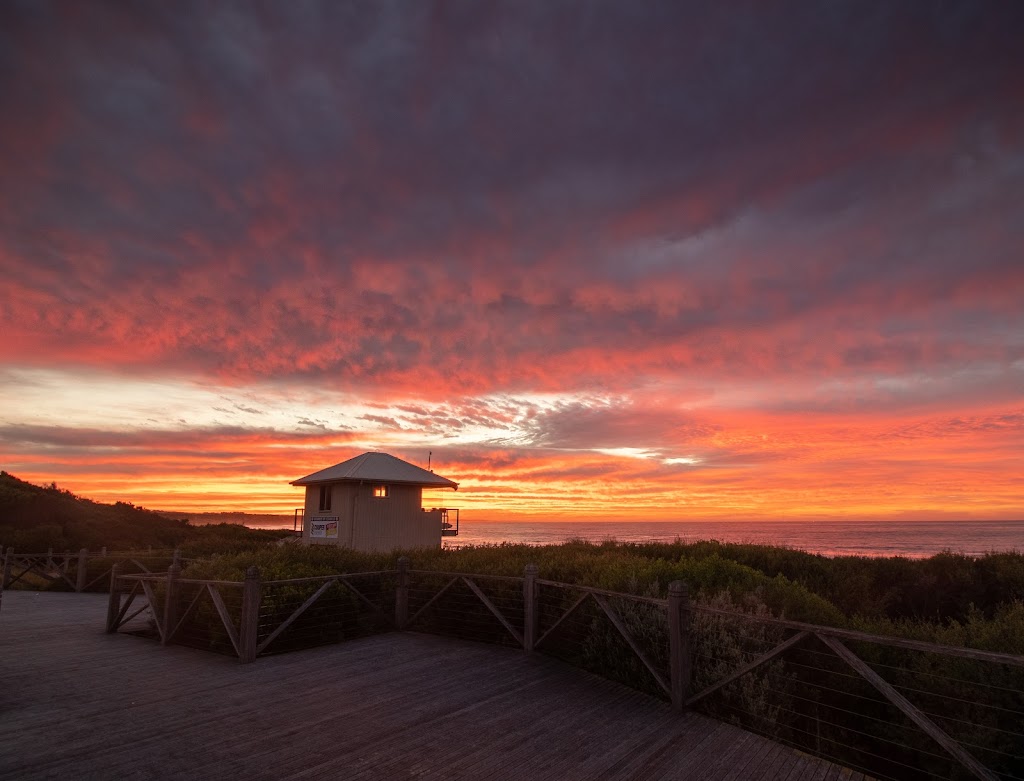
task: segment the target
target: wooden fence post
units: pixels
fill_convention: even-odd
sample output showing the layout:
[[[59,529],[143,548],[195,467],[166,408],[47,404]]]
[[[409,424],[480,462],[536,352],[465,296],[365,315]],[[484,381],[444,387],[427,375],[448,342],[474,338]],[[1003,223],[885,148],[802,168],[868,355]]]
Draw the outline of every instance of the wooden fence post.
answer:
[[[410,563],[408,558],[403,556],[399,558],[397,563],[398,577],[396,588],[395,615],[395,627],[400,631],[404,630],[406,626],[408,618],[408,599],[409,567]]]
[[[2,579],[2,587],[5,588],[9,586],[11,578],[11,570],[13,565],[13,561],[15,553],[13,546],[7,548],[6,554],[4,559]]]
[[[87,578],[88,572],[88,550],[85,548],[81,548],[78,554],[78,563],[76,575],[76,592],[82,592],[85,588],[88,582]]]
[[[115,562],[111,569],[110,589],[109,593],[106,632],[111,633],[115,632],[117,627],[115,626],[120,610],[120,592],[118,588],[117,578],[119,574],[120,564]]]
[[[684,582],[677,580],[669,583],[668,606],[669,646],[670,664],[670,681],[672,709],[681,713],[685,707],[685,702],[690,693],[691,679],[690,642],[689,632],[690,616],[688,589]]]
[[[524,618],[523,647],[526,652],[532,652],[536,641],[538,624],[537,598],[538,598],[536,582],[539,570],[535,564],[526,564],[524,572],[524,583],[523,587],[524,605]]]
[[[164,606],[162,644],[166,645],[171,634],[177,623],[178,580],[180,576],[181,566],[173,563],[168,569],[166,581]]]
[[[101,556],[106,558],[107,554],[107,547],[103,546],[101,550]]]
[[[258,632],[261,591],[260,575],[257,566],[247,567],[243,589],[239,633],[239,657],[241,663],[251,663],[255,661],[258,642]]]
[[[181,553],[180,549],[175,548],[172,555],[172,565],[180,567],[180,563]]]
[[[2,571],[0,574],[0,609],[2,609],[2,601],[3,593],[7,578],[8,561],[10,556],[11,548],[8,548],[3,560]],[[1,548],[0,552],[2,552]]]
[[[63,559],[61,567],[63,574],[67,575],[69,567],[69,562],[71,555],[70,551],[66,549],[63,554]]]

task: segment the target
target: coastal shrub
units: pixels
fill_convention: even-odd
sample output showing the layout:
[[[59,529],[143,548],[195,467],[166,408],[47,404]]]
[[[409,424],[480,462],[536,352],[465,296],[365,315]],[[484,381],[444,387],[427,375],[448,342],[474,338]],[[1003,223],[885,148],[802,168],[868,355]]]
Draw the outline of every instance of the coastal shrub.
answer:
[[[579,650],[575,655],[565,649],[553,654],[563,658],[567,655],[578,657],[572,661],[582,668],[661,698],[668,697],[648,669],[614,625],[598,606],[592,604],[588,606],[586,632],[578,640]],[[616,612],[625,628],[666,684],[670,678],[668,652],[668,625],[666,611],[659,606],[622,598],[606,598],[610,608]]]
[[[183,556],[191,558],[221,554],[253,553],[288,539],[279,530],[251,529],[238,524],[222,523],[197,526],[188,525],[185,537],[178,546]]]
[[[747,620],[747,616],[767,617],[772,614],[757,592],[747,593],[737,601],[727,589],[716,594],[708,593],[695,600],[695,607],[709,607],[735,615],[722,615],[696,610],[691,614],[690,639],[693,664],[692,691],[697,692],[726,677],[751,659],[783,641],[786,631],[775,625]],[[545,645],[544,651],[595,673],[665,699],[666,694],[645,664],[632,649],[615,626],[596,604],[588,602],[566,629],[555,630],[568,637],[555,637],[555,642]],[[777,722],[780,710],[789,704],[790,677],[781,659],[761,666],[715,693],[700,705],[702,710],[732,723],[749,725],[751,718],[764,722]],[[606,597],[609,605],[653,667],[666,682],[670,679],[668,652],[669,644],[667,615],[664,607],[625,598]],[[569,591],[554,614],[560,614],[571,604],[576,595]],[[765,723],[757,723],[756,728],[764,733]],[[652,589],[640,596],[657,596]]]
[[[409,578],[408,629],[507,646],[520,647],[520,643],[462,579],[454,579],[448,575],[437,575],[414,572]],[[477,576],[470,579],[518,634],[522,632],[525,615],[522,581],[509,580]]]
[[[368,554],[330,546],[273,545],[259,547],[247,552],[218,555],[196,565],[206,578],[241,579],[249,563],[259,566],[264,580],[394,568],[399,556],[408,555],[415,569],[521,576],[527,563],[537,564],[543,578],[631,593],[666,595],[669,582],[678,579],[687,583],[693,596],[729,591],[735,601],[756,590],[773,614],[814,623],[843,626],[852,621],[910,619],[935,624],[964,621],[972,609],[991,619],[1001,606],[1024,595],[1024,557],[1016,553],[990,555],[976,559],[951,555],[934,556],[935,561],[898,558],[872,559],[860,557],[824,558],[785,549],[776,560],[765,552],[766,546],[702,544],[620,544],[576,541],[554,546],[502,545],[469,547],[457,550],[423,549],[387,554]],[[809,564],[810,578],[788,565],[801,560]],[[823,574],[828,565],[835,570],[829,578]]]
[[[1024,601],[1015,600],[998,606],[990,617],[977,607],[970,610],[962,621],[936,622],[913,618],[891,619],[886,618],[858,619],[851,622],[851,626],[859,630],[875,634],[901,637],[945,645],[975,648],[985,650],[1024,655]]]
[[[71,550],[72,544],[64,534],[64,528],[59,523],[43,523],[24,528],[6,529],[0,530],[0,535],[1,548],[13,547],[16,551],[21,551],[29,553],[44,552],[51,548],[56,551]]]
[[[329,546],[304,546],[292,543],[251,546],[231,528],[208,527],[210,547],[228,551],[199,559],[188,566],[189,577],[241,581],[249,564],[258,566],[264,581],[394,569],[399,556],[408,555],[413,569],[521,576],[527,563],[537,564],[542,578],[634,594],[666,595],[670,581],[684,580],[694,600],[714,598],[726,591],[735,604],[741,604],[745,595],[755,593],[773,615],[817,624],[858,627],[882,634],[901,634],[936,641],[1002,650],[1022,648],[1014,604],[1021,602],[1024,591],[1024,556],[1018,553],[991,554],[974,559],[947,553],[928,560],[846,557],[830,559],[785,549],[773,554],[768,546],[726,545],[708,542],[685,544],[626,544],[574,541],[560,545],[536,546],[507,544],[450,550],[436,548],[372,554]],[[185,547],[186,555],[200,551]],[[807,564],[806,576],[798,567]]]
[[[343,573],[392,569],[396,566],[397,555],[388,554],[370,554],[334,546],[314,546],[287,545],[260,548],[249,552],[217,554],[192,563],[187,570],[189,578],[224,580],[244,580],[246,569],[250,566],[257,566],[262,581],[304,578]]]
[[[696,693],[723,679],[751,660],[783,642],[786,638],[785,630],[776,625],[747,620],[747,616],[766,618],[772,614],[758,593],[748,593],[736,601],[730,591],[723,591],[698,600],[698,606],[735,613],[736,617],[695,611],[691,623],[692,650],[694,662],[692,686]],[[783,721],[779,714],[791,707],[791,675],[787,673],[782,659],[775,659],[756,668],[702,701],[701,710],[720,719],[764,733],[775,734]]]
[[[650,594],[665,598],[671,581],[680,579],[687,583],[693,596],[704,593],[715,594],[727,589],[737,600],[744,594],[759,589],[775,614],[785,611],[790,617],[829,623],[843,622],[843,616],[835,607],[800,584],[781,576],[768,577],[752,568],[720,556],[691,557],[687,546],[658,546],[664,557],[653,557],[641,546],[576,541],[559,545],[543,546],[510,545],[482,546],[451,551],[409,551],[415,568],[521,576],[526,565],[532,563],[538,566],[542,578],[636,594]]]
[[[981,661],[945,654],[861,642],[848,644],[857,654],[957,741],[966,746],[993,771],[1018,776],[1024,767],[1019,736],[1024,733],[1024,669],[1016,665]],[[978,609],[969,610],[965,620],[939,623],[916,619],[857,621],[857,628],[877,634],[891,635],[956,647],[967,647],[1020,655],[1024,654],[1024,602],[1016,601],[1001,605],[990,618]],[[947,775],[942,765],[924,755],[918,759],[935,776]]]
[[[357,579],[355,586],[363,596],[373,602],[376,610],[368,609],[362,599],[345,583],[338,581],[330,582],[314,603],[309,607],[267,646],[266,652],[275,653],[349,640],[390,629],[389,616],[393,615],[395,580],[391,575]],[[299,608],[325,585],[324,580],[300,583],[273,583],[262,586],[258,641],[262,643]]]

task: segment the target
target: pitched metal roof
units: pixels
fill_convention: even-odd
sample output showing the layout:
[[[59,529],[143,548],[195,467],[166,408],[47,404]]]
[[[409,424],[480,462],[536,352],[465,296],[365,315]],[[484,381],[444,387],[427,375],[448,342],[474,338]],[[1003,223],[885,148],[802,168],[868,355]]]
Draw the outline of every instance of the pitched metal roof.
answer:
[[[378,452],[368,452],[348,460],[293,481],[292,485],[300,486],[329,482],[369,482],[410,484],[425,487],[449,487],[457,490],[459,484],[389,454]]]

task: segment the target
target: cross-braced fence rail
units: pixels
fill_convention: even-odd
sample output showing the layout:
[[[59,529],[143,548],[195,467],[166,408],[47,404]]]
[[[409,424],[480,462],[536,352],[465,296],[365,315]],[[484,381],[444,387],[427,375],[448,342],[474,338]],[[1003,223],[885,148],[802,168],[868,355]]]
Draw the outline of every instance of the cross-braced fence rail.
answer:
[[[883,779],[1024,779],[1024,657],[801,623],[690,601],[684,583],[670,583],[667,600],[542,579],[531,564],[521,577],[413,570],[403,558],[395,570],[263,582],[251,567],[243,583],[184,579],[177,563],[164,574],[112,574],[107,631],[146,631],[165,643],[174,642],[231,654],[248,663],[258,657],[397,629],[441,634],[548,654],[670,701],[676,710],[695,708],[793,747]]]
[[[84,548],[76,552],[67,551],[57,552],[51,549],[44,553],[18,552],[12,546],[3,553],[1,562],[0,591],[18,585],[45,583],[49,587],[68,589],[78,592],[90,591],[103,592],[107,590],[112,567],[118,563],[123,575],[132,572],[144,573],[165,572],[174,561],[182,562],[179,552],[167,550],[127,551],[107,551],[106,547],[98,551],[90,551]]]

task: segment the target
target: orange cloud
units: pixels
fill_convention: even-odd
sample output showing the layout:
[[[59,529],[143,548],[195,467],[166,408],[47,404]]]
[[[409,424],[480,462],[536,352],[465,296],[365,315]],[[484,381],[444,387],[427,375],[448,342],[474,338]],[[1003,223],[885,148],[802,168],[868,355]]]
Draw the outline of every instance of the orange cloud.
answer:
[[[11,472],[104,498],[198,509],[292,507],[287,480],[366,448],[381,447],[417,459],[432,449],[464,487],[458,499],[478,513],[586,517],[903,517],[909,514],[1021,516],[1019,393],[1024,384],[1024,266],[1020,261],[1023,126],[1018,10],[939,7],[863,15],[854,5],[782,15],[750,8],[747,24],[715,9],[600,7],[582,25],[568,24],[558,9],[511,4],[499,12],[415,10],[397,15],[314,4],[307,9],[197,6],[177,13],[97,4],[0,7],[0,171],[0,460]]]

